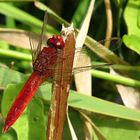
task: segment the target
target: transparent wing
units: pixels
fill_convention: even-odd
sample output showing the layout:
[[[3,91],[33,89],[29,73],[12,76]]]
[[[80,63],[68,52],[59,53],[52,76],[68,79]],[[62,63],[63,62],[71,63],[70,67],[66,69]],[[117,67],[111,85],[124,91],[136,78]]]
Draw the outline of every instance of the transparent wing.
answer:
[[[35,53],[37,49],[37,47],[39,40],[39,35],[35,33],[31,32],[29,32],[29,40],[31,49],[32,61],[33,63],[36,58]]]
[[[100,57],[95,54],[95,53],[90,51],[90,50],[85,47],[81,48],[83,49],[79,48],[75,49],[75,57],[80,57],[80,61],[83,61],[84,64],[85,62],[81,59],[84,58],[85,54],[90,56],[90,58],[94,61],[98,61],[103,62]],[[115,38],[117,37],[111,39],[111,47],[110,45],[111,51],[109,52],[112,52],[117,51],[120,46],[121,48],[121,39],[119,38]],[[71,58],[72,52],[68,51],[70,52],[67,51],[65,55],[65,58],[59,58],[59,62],[57,63],[61,63],[67,59]],[[104,42],[109,40],[103,40],[101,41],[96,44],[97,46],[100,45],[102,44],[100,43],[106,43]],[[85,66],[84,65],[81,65],[83,66],[79,66],[81,67]],[[103,45],[102,47],[104,47]],[[101,49],[100,47],[99,49]],[[57,53],[59,53],[58,51]],[[53,57],[52,55],[51,57]],[[87,66],[86,64],[85,67],[86,66]],[[75,68],[76,70],[76,67]]]
[[[46,45],[47,37],[46,35],[45,37],[45,33],[47,21],[47,11],[44,16],[43,25],[42,26],[40,35],[37,34],[32,32],[30,33],[29,34],[29,39],[31,47],[32,53],[32,58],[33,64],[34,62],[36,59],[36,58],[41,50],[42,48],[42,46],[46,46],[47,44]]]
[[[104,47],[105,47],[104,45],[106,41],[110,40],[110,45],[109,49],[110,51],[108,52],[117,52],[119,48],[120,48],[122,43],[121,39],[117,37],[112,37],[114,38],[110,38],[106,40],[102,40],[98,42],[95,44],[94,43],[94,47],[96,44],[96,52],[97,50],[97,53],[99,48],[99,52],[104,52]],[[100,57],[102,54],[99,56],[94,52],[90,50],[90,49],[85,46],[86,47],[81,48],[77,48],[75,51],[75,57],[80,57],[80,61],[82,61],[82,59],[85,55],[86,54],[92,59],[90,60],[96,61],[94,60],[99,61],[101,61],[101,58]],[[65,52],[67,53],[67,57],[69,57],[70,54],[71,56],[71,52]],[[104,53],[103,55],[105,55]],[[92,44],[91,45],[92,47]],[[103,51],[100,51],[101,50]]]
[[[37,49],[36,53],[35,51],[36,55],[35,53],[36,57],[41,50],[41,48],[44,36],[47,22],[47,12],[45,12],[43,23],[43,25],[41,29],[41,33],[38,44]]]
[[[111,37],[113,38],[107,38],[109,39],[102,40],[96,43],[95,44],[93,47],[96,46],[98,46],[96,48],[96,52],[100,52],[102,53],[98,56],[98,53],[96,56],[96,53],[92,51],[92,53],[89,48],[88,50],[89,55],[90,53],[91,59],[96,60],[97,59],[98,60],[100,55],[101,59],[102,57],[102,55],[106,55],[104,52],[104,48],[105,48],[104,44],[109,41],[110,41],[110,45],[108,49],[112,52],[117,52],[121,46],[122,45],[122,41],[121,38],[115,37]],[[90,45],[92,46],[92,44]],[[99,51],[98,50],[99,48]]]
[[[73,69],[73,73],[77,73],[93,69],[98,68],[107,67],[111,65],[112,65],[112,63],[108,63],[104,62],[98,57],[97,56],[97,55],[92,52],[88,52],[90,51],[85,48],[81,49],[79,49],[79,48],[75,50],[75,57],[78,57],[76,56],[80,57],[79,61],[83,62],[82,64],[74,66]],[[112,38],[111,41],[111,49],[116,50],[121,46],[121,39],[119,38]],[[59,58],[59,61],[56,63],[60,63],[61,66],[62,64],[66,59],[70,60],[72,53],[73,52],[66,52],[65,58]],[[92,64],[90,65],[87,64],[84,60],[84,58],[85,54],[89,55],[92,60]],[[64,79],[68,79],[67,78],[68,73],[70,73],[70,70],[66,67],[64,73],[63,72],[64,78]],[[52,66],[47,68],[47,70],[52,70],[53,72],[55,68],[56,69],[55,65]],[[102,40],[104,41],[101,41],[96,44],[97,46],[101,44],[101,43],[105,43],[106,40]],[[54,73],[55,75],[58,73]],[[57,79],[59,76],[58,74]],[[55,56],[50,56],[53,57]],[[59,53],[58,51],[57,53]],[[95,61],[97,62],[94,62]]]

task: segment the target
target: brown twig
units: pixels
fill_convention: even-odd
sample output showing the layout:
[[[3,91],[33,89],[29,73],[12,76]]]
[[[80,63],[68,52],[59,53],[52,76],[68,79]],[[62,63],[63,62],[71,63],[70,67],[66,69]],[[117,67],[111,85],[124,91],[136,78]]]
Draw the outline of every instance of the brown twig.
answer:
[[[67,106],[67,101],[69,93],[70,84],[73,65],[74,56],[75,48],[75,40],[73,30],[69,31],[68,30],[68,34],[66,36],[65,45],[64,49],[60,54],[59,52],[60,57],[58,57],[58,59],[59,65],[56,66],[56,70],[54,72],[54,79],[55,79],[53,83],[52,94],[51,104],[49,114],[48,120],[47,135],[47,140],[60,140],[62,139],[62,135],[65,118],[66,114]],[[61,64],[59,59],[63,59],[63,61],[61,60],[62,63]],[[72,54],[68,54],[69,52],[74,53]],[[66,70],[67,72],[64,71]]]
[[[107,39],[111,38],[112,34],[112,24],[113,22],[112,17],[112,13],[111,9],[110,0],[104,0],[106,12],[107,20],[106,34],[105,40],[106,38],[107,42],[106,40],[105,45],[108,49],[110,45],[110,40]]]

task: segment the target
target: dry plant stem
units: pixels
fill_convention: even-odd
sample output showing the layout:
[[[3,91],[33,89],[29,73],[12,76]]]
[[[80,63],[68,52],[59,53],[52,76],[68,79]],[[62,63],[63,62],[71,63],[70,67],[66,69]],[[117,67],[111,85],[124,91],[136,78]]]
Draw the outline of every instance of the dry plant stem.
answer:
[[[111,9],[110,0],[104,0],[106,12],[107,20],[106,34],[106,35],[105,39],[108,40],[106,39],[111,38],[112,34],[112,21],[113,23],[112,18],[112,13]],[[105,45],[108,49],[110,45],[110,40],[109,40],[105,42]]]
[[[70,86],[72,69],[73,65],[74,54],[75,48],[75,40],[73,31],[69,31],[71,32],[67,35],[65,42],[65,46],[63,51],[59,54],[61,56],[58,58],[63,59],[62,63],[60,65],[60,60],[56,60],[59,61],[59,65],[56,66],[56,68],[54,76],[55,79],[53,83],[52,92],[52,96],[50,109],[49,114],[47,130],[47,140],[60,140],[62,139],[62,135],[65,118],[66,114],[67,106],[67,102],[69,91]],[[73,55],[69,55],[68,52],[73,52]],[[65,72],[66,68],[68,72],[67,73]]]
[[[125,106],[127,106],[129,108],[134,109],[138,111],[140,110],[140,90],[138,89],[123,85],[117,84],[116,85],[117,89],[120,95]],[[111,70],[111,74],[116,75],[121,75],[112,69]]]
[[[91,75],[91,71],[85,71],[74,75],[76,88],[78,92],[85,94],[89,96],[91,96],[92,92],[91,90],[92,84]],[[80,30],[79,34],[77,35],[76,44],[76,48],[79,48],[83,46],[87,35],[90,24],[91,17],[93,12],[95,0],[90,0],[88,8]],[[91,65],[91,61],[89,56],[85,54],[83,56],[81,55],[83,57],[80,57],[80,55],[76,58],[75,56],[75,60],[76,60],[74,64],[76,65],[74,66]],[[83,139],[88,140],[92,140],[92,129],[91,125],[88,121],[84,119],[84,126],[85,138]],[[86,83],[85,81],[86,78]]]

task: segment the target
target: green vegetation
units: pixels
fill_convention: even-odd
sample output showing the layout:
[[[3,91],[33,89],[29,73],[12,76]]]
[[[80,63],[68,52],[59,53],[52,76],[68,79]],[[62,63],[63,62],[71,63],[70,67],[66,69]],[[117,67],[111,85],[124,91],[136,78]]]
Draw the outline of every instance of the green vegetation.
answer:
[[[127,140],[138,140],[140,137],[139,123],[140,119],[140,100],[139,96],[140,80],[140,62],[139,57],[140,51],[139,47],[140,41],[140,4],[139,0],[129,0],[126,2],[119,0],[111,0],[111,9],[112,16],[108,19],[106,15],[106,9],[104,4],[105,0],[96,0],[94,6],[89,27],[84,28],[89,31],[85,39],[84,45],[88,48],[90,56],[92,56],[91,63],[94,63],[93,55],[95,54],[101,59],[98,63],[99,65],[103,62],[110,64],[103,67],[97,66],[97,70],[91,70],[92,82],[92,96],[88,96],[81,93],[75,89],[74,80],[72,82],[68,103],[69,107],[69,116],[75,132],[79,140],[84,139],[84,120],[88,120],[92,127],[92,135],[95,140],[118,140],[122,139]],[[29,40],[31,40],[34,46],[36,48],[45,10],[48,14],[48,18],[46,28],[46,35],[49,37],[54,34],[59,34],[61,30],[61,25],[69,26],[73,21],[76,37],[81,30],[81,27],[86,15],[87,10],[90,2],[89,0],[55,0],[51,1],[16,0],[3,0],[0,4],[0,53],[0,94],[1,92],[0,101],[1,109],[0,140],[45,140],[46,134],[47,121],[49,106],[51,99],[51,83],[46,82],[42,84],[24,112],[16,122],[6,134],[1,134],[4,120],[10,107],[32,70],[32,59]],[[70,134],[71,129],[69,129],[68,122],[65,120],[63,139],[71,140],[74,136]],[[102,40],[105,38],[109,39],[106,41],[111,41],[110,46],[113,44],[116,47],[114,52],[109,50],[109,45],[103,46],[95,40]],[[109,25],[112,29],[112,34],[110,37],[106,33]],[[113,22],[112,28],[109,22],[112,18]],[[116,37],[115,41],[107,38],[111,38]],[[85,78],[85,87],[88,79]],[[97,46],[98,43],[100,47]]]

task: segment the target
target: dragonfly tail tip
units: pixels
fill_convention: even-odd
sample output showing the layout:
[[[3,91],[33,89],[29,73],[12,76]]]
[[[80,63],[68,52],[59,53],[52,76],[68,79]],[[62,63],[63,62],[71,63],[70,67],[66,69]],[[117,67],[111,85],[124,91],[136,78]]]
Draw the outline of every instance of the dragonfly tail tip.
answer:
[[[6,123],[2,129],[2,133],[5,134],[7,131],[9,127]]]

